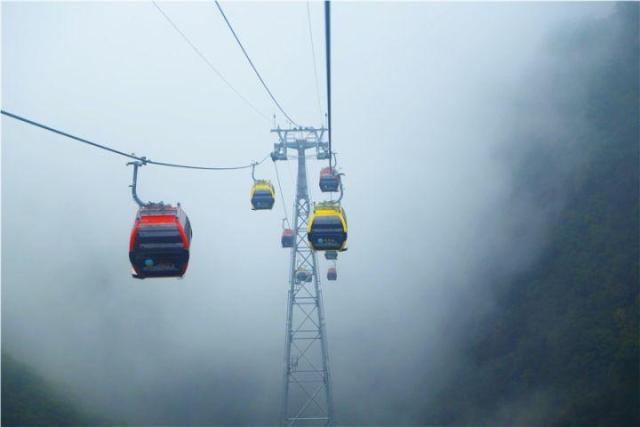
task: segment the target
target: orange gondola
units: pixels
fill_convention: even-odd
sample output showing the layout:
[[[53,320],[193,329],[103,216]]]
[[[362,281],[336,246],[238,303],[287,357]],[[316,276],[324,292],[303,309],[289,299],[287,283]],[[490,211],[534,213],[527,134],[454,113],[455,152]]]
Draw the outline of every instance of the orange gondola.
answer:
[[[186,272],[189,260],[190,245],[192,238],[192,231],[189,219],[180,206],[174,207],[167,204],[145,204],[139,208],[130,238],[129,251],[129,258],[134,271],[132,276],[138,279],[168,277],[182,277]]]

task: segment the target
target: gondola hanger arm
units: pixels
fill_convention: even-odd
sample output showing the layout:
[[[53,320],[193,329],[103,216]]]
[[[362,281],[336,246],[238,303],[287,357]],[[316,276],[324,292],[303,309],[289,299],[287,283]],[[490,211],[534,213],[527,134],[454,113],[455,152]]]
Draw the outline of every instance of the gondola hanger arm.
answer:
[[[138,168],[147,164],[147,160],[144,156],[137,160],[132,162],[128,162],[126,166],[133,165],[133,172],[132,183],[130,186],[132,193],[132,198],[140,208],[149,204],[141,200],[137,194],[137,184]]]

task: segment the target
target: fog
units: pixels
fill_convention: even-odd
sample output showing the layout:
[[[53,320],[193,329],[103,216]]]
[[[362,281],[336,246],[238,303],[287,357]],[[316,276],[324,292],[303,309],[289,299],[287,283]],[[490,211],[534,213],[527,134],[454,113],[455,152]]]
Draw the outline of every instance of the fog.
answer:
[[[349,216],[349,251],[339,257],[337,282],[323,284],[336,413],[340,423],[419,423],[420,410],[432,396],[416,392],[425,381],[436,391],[458,358],[456,343],[463,339],[467,316],[493,309],[488,284],[521,271],[534,260],[555,206],[537,206],[515,190],[513,154],[530,149],[512,136],[541,126],[541,141],[563,138],[563,128],[582,120],[534,97],[546,84],[536,73],[557,66],[547,54],[553,36],[614,12],[613,3],[448,3],[334,2],[332,9],[333,146],[346,177],[343,204]],[[130,195],[131,169],[125,166],[127,160],[4,117],[2,121],[2,348],[67,387],[93,410],[132,424],[274,424],[279,408],[290,252],[279,247],[283,203],[279,195],[272,211],[253,212],[249,207],[250,171],[206,172],[147,166],[140,170],[139,193],[143,199],[181,203],[195,229],[189,271],[183,280],[133,280],[126,245],[137,208]],[[92,140],[156,160],[218,166],[245,164],[268,155],[276,138],[268,132],[273,123],[253,111],[209,69],[149,2],[51,3],[2,2],[2,108]],[[223,3],[229,19],[276,97],[299,124],[321,125],[304,2]],[[277,113],[212,3],[160,3],[166,12],[239,92],[268,117]],[[311,12],[321,92],[325,85],[322,4],[313,2]],[[289,215],[293,202],[295,163],[278,164]],[[322,163],[311,159],[308,168],[312,199],[323,200],[316,181]],[[256,175],[276,181],[270,159],[256,169]],[[575,168],[581,160],[572,156],[559,170]],[[585,68],[598,57],[583,57]],[[279,113],[277,123],[288,125]]]

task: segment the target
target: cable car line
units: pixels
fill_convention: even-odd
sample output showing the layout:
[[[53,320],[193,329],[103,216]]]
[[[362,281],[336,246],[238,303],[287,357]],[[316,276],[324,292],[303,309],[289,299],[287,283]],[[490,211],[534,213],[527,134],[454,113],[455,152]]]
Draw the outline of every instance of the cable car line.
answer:
[[[140,157],[130,154],[93,142],[87,140],[67,133],[63,131],[56,129],[50,127],[43,124],[39,123],[33,121],[6,111],[1,109],[2,114],[15,119],[26,123],[49,131],[66,137],[104,150],[126,157],[140,161],[144,161],[144,159]]]
[[[68,133],[9,112],[4,110],[0,110],[1,114],[23,122],[77,141],[115,154],[139,161],[143,164],[150,164],[160,166],[189,169],[208,170],[237,170],[250,168],[263,163],[270,155],[265,156],[260,162],[255,162],[245,165],[226,167],[212,167],[173,163],[154,161],[144,156],[138,156],[121,151],[108,146],[97,143]]]
[[[326,63],[327,85],[327,101],[328,123],[328,137],[329,159],[329,165],[331,168],[332,162],[332,126],[331,103],[331,59],[330,26],[330,0],[325,0],[324,4],[325,16],[325,31]]]
[[[158,162],[150,160],[147,160],[147,163],[160,166],[189,169],[200,170],[232,170],[247,169],[261,164],[271,156],[268,154],[261,160],[257,162],[253,162],[249,164],[240,166],[224,167],[214,167],[198,166],[181,164],[162,162]]]
[[[322,119],[322,111],[323,111],[320,93],[316,59],[315,51],[315,47],[313,37],[311,19],[310,5],[310,1],[308,0],[306,2],[307,16],[307,20],[309,31],[309,36],[311,47],[312,56],[313,62],[313,68],[315,81],[316,93],[318,104],[319,111]]]
[[[282,202],[283,209],[285,217],[286,223],[291,227],[289,219],[288,213],[284,196],[284,193],[281,186],[281,182],[279,177],[279,173],[277,165],[275,161],[273,162],[276,174],[276,178],[281,198]]]
[[[151,0],[153,4],[166,20],[181,36],[193,50],[207,65],[222,81],[256,113],[266,120],[270,122],[270,120],[268,116],[262,112],[254,105],[234,87],[212,63],[208,59],[186,35],[163,10],[156,2],[155,0]]]
[[[218,0],[214,0],[217,7],[220,13],[224,19],[227,25],[239,46],[244,54],[250,65],[265,89],[270,97],[277,107],[289,121],[295,125],[295,126],[300,127],[287,113],[276,99],[271,91],[258,71],[250,57],[238,37],[230,22],[224,12]]]

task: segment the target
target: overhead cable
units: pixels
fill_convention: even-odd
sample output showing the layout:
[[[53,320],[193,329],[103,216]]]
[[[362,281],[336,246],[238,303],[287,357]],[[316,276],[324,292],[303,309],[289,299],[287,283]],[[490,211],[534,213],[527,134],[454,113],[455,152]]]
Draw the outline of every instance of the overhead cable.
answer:
[[[277,182],[282,202],[283,209],[285,217],[287,223],[291,228],[291,224],[289,220],[288,212],[286,206],[286,202],[284,197],[284,193],[282,189],[277,163],[278,162],[273,162],[275,170]]]
[[[324,5],[325,16],[326,60],[327,88],[327,102],[328,124],[328,137],[329,159],[329,165],[331,168],[332,162],[332,126],[331,103],[331,52],[330,29],[330,0],[325,0]]]
[[[252,60],[240,40],[227,17],[224,12],[218,0],[214,0],[217,7],[221,15],[224,19],[227,25],[235,39],[237,43],[241,49],[249,63],[262,85],[276,106],[290,122],[299,127],[299,126],[282,107],[273,94],[258,71]]]
[[[154,0],[151,0],[153,4],[166,20],[194,51],[208,66],[222,81],[256,113],[266,120],[270,122],[270,118],[256,107],[231,84],[224,76],[185,34]]]
[[[71,134],[66,132],[23,117],[1,109],[1,114],[31,125],[57,134],[68,138],[118,155],[139,161],[145,164],[150,164],[159,166],[179,168],[205,170],[234,170],[250,168],[254,166],[263,163],[270,155],[265,156],[260,162],[254,162],[244,165],[224,167],[201,166],[175,163],[154,161],[144,156],[138,156],[121,151],[108,146],[91,141]]]
[[[307,18],[312,57],[313,61],[313,67],[315,83],[316,93],[318,105],[322,123],[322,115],[323,111],[321,98],[320,94],[319,83],[316,60],[314,40],[313,41],[312,25],[310,7],[310,1],[308,0],[306,2]]]

